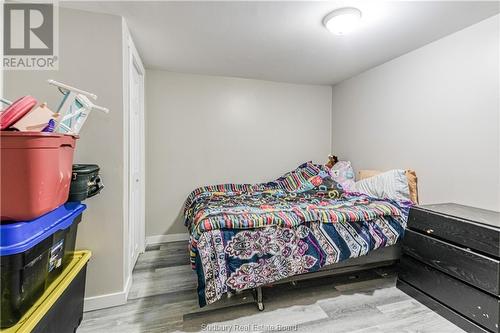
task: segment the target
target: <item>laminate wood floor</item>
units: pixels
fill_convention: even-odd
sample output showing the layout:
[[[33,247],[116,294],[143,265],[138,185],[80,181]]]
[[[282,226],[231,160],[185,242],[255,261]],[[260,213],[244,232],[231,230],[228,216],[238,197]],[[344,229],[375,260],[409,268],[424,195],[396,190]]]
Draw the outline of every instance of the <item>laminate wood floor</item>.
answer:
[[[450,333],[463,331],[395,287],[396,277],[394,268],[379,269],[341,276],[321,278],[276,286],[264,289],[265,310],[259,313],[250,292],[246,292],[227,298],[201,309],[198,305],[196,289],[197,282],[196,275],[190,268],[186,242],[173,242],[149,247],[139,258],[133,273],[133,282],[127,303],[118,307],[86,312],[77,333],[96,332],[119,333],[140,332],[277,332],[330,332],[334,333],[349,332],[355,333],[408,332]]]

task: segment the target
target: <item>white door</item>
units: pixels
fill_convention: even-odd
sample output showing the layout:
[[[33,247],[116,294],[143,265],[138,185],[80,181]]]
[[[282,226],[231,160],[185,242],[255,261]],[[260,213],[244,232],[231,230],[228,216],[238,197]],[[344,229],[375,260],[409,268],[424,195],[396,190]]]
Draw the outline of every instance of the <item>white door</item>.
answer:
[[[129,246],[130,270],[132,270],[136,262],[143,245],[144,232],[142,202],[143,174],[142,170],[143,142],[143,80],[143,76],[133,57],[131,57],[130,72],[130,120],[129,125],[130,133],[129,170],[130,174],[129,189]]]

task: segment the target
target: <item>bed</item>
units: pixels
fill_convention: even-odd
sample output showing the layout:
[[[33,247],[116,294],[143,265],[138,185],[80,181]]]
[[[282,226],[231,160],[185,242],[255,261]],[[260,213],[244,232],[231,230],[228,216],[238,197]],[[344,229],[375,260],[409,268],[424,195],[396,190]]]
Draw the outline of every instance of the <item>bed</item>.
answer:
[[[190,253],[191,263],[198,276],[198,296],[201,307],[215,302],[225,295],[251,289],[256,291],[256,299],[259,309],[263,309],[261,287],[320,274],[329,274],[333,271],[342,272],[352,267],[369,267],[392,262],[398,258],[397,245],[404,233],[410,202],[403,202],[386,199],[377,199],[358,193],[346,192],[331,178],[325,167],[308,162],[272,182],[257,184],[229,184],[200,187],[192,192],[187,199],[184,209],[185,222],[190,234]]]

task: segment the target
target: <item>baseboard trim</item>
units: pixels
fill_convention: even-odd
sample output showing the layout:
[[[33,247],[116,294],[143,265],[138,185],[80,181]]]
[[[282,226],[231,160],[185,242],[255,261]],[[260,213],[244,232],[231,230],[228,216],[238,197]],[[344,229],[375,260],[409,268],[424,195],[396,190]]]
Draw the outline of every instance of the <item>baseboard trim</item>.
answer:
[[[153,245],[161,243],[179,241],[185,241],[189,240],[189,234],[187,233],[181,233],[177,234],[159,235],[152,236],[148,236],[146,239],[146,246],[149,245]]]
[[[102,295],[92,297],[88,297],[84,299],[84,312],[87,312],[107,308],[122,305],[126,303],[128,298],[129,293],[132,285],[132,275],[130,274],[127,280],[124,290],[120,292]]]
[[[129,300],[128,299],[128,297],[132,284],[133,277],[132,276],[132,272],[130,272],[130,273],[127,280],[124,290],[125,294],[125,301]]]
[[[125,304],[127,300],[127,293],[125,290],[120,292],[90,297],[85,298],[84,303],[84,312],[92,311],[121,305]]]

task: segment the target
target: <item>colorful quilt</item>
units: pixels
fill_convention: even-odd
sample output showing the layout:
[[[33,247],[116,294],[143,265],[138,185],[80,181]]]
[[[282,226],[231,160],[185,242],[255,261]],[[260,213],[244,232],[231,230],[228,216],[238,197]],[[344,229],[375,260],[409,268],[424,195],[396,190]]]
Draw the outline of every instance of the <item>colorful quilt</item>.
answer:
[[[409,207],[406,203],[371,198],[367,196],[344,192],[320,166],[307,163],[274,181],[263,184],[229,184],[203,187],[193,191],[187,199],[184,212],[186,224],[190,232],[191,262],[198,275],[198,290],[200,306],[215,302],[225,294],[269,284],[294,275],[315,271],[326,265],[366,254],[370,251],[397,243],[403,234]]]

